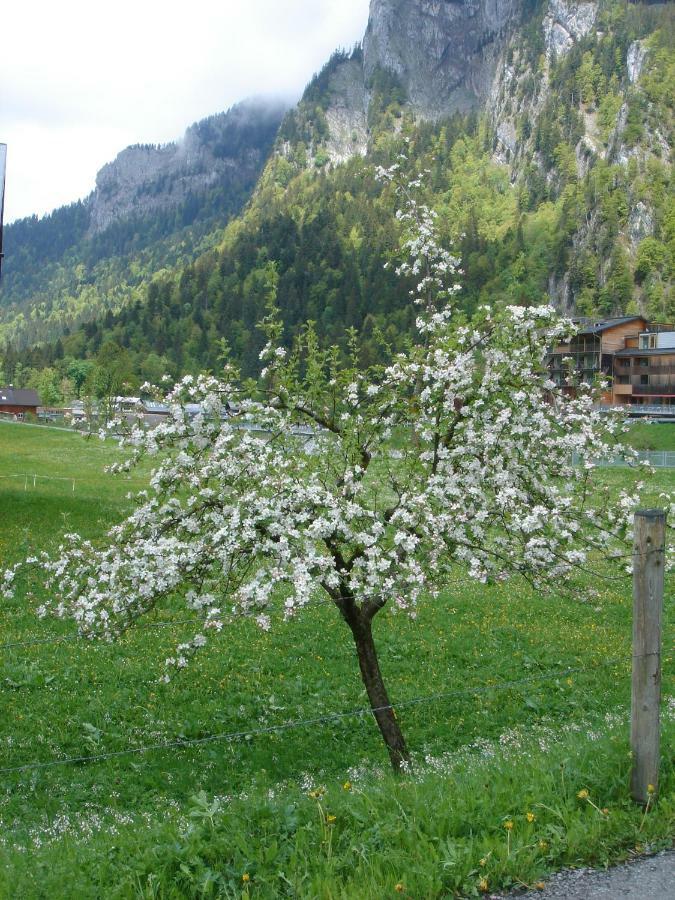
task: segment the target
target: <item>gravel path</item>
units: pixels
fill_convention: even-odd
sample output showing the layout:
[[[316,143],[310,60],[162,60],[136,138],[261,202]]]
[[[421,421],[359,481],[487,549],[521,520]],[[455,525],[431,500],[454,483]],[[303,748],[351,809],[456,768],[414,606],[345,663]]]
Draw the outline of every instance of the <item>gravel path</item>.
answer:
[[[588,869],[565,870],[550,877],[544,890],[508,895],[511,900],[556,900],[618,900],[623,897],[632,900],[675,900],[675,851],[670,850],[648,857],[639,859],[606,870]],[[493,895],[494,900],[508,900],[504,895]]]

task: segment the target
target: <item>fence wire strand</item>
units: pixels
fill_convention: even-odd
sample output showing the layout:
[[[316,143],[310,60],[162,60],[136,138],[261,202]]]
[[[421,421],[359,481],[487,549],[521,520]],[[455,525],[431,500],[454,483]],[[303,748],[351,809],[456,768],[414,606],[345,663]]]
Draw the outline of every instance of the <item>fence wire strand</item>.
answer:
[[[186,749],[216,742],[228,742],[305,727],[316,726],[351,718],[359,718],[390,710],[394,711],[436,701],[471,695],[479,695],[496,691],[512,689],[527,684],[548,679],[555,680],[568,677],[573,674],[607,667],[630,660],[659,656],[656,652],[618,657],[597,664],[591,669],[587,666],[570,667],[566,669],[493,684],[487,684],[424,696],[376,707],[363,707],[349,711],[332,713],[312,718],[298,720],[260,728],[213,734],[198,738],[169,741],[89,755],[68,757],[40,762],[32,762],[14,766],[0,768],[0,774],[9,774],[68,765],[100,762],[125,756],[170,749]],[[675,651],[674,647],[667,650],[666,654]]]

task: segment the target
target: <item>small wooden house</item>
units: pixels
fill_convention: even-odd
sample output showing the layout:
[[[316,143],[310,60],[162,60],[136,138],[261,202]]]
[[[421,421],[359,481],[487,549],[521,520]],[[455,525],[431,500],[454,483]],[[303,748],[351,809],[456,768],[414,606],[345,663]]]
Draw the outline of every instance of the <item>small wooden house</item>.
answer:
[[[0,413],[12,414],[16,416],[23,417],[27,412],[37,416],[37,409],[40,404],[40,399],[36,391],[31,389],[17,389],[10,386],[8,387],[0,387]]]

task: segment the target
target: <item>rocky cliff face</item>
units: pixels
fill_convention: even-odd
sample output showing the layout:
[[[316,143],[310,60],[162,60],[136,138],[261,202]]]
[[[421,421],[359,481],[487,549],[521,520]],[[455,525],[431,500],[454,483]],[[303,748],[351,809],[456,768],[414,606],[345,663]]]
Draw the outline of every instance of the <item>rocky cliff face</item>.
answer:
[[[367,153],[369,139],[369,118],[378,72],[392,75],[400,87],[406,107],[419,119],[434,121],[452,114],[481,106],[488,97],[502,53],[515,28],[521,20],[526,0],[371,0],[369,22],[360,53],[346,58],[338,65],[331,65],[325,81],[325,116],[328,134],[321,136],[320,142],[333,163],[339,163],[352,156]],[[303,112],[301,102],[298,119],[310,120],[316,115],[314,90]],[[317,150],[309,139],[310,162]],[[282,154],[288,151],[282,144]]]
[[[372,0],[368,27],[364,40],[364,69],[367,82],[378,67],[392,71],[401,79],[410,103],[421,118],[434,119],[473,107],[487,95],[499,56],[512,25],[521,18],[523,0]]]
[[[548,59],[566,54],[578,40],[586,35],[594,25],[598,10],[598,4],[594,2],[576,2],[576,0],[550,0],[547,12],[543,24]]]
[[[128,147],[98,172],[95,190],[89,199],[91,209],[90,234],[102,232],[113,223],[131,216],[142,217],[179,207],[190,197],[202,195],[215,186],[238,188],[242,184],[255,180],[269,152],[285,109],[282,104],[263,101],[249,101],[233,107],[229,112],[213,116],[190,127],[180,141],[162,146],[140,145]]]

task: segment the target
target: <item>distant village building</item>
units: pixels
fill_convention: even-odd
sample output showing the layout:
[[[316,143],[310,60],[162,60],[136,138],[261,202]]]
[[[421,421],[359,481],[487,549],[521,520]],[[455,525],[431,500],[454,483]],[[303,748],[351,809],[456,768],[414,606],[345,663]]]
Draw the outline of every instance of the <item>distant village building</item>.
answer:
[[[6,387],[0,387],[0,413],[12,414],[18,417],[23,417],[27,412],[37,416],[37,409],[40,404],[40,399],[36,391],[29,389],[17,389],[10,386]]]
[[[40,404],[40,400],[36,391],[26,390],[22,388],[4,387],[0,387],[0,413],[9,413],[22,418],[27,413],[32,413],[35,417],[37,414],[37,409]]]
[[[613,405],[631,405],[631,412],[641,412],[640,407],[654,407],[671,408],[675,416],[675,328],[672,324],[652,323],[642,316],[627,316],[594,321],[582,320],[578,322],[579,331],[570,343],[558,345],[550,353],[547,361],[552,380],[572,393],[577,383],[593,384],[599,376],[604,376],[610,383],[603,393],[602,402]]]

